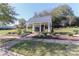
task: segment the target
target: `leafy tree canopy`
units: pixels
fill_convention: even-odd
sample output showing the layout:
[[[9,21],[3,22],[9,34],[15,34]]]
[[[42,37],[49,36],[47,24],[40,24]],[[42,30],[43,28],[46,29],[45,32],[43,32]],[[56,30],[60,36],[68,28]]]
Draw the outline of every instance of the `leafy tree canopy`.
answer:
[[[16,17],[14,17],[18,14],[15,13],[13,6],[12,8],[8,3],[0,3],[0,22],[7,23],[5,24],[10,23],[14,23],[14,20],[16,20]]]
[[[74,14],[71,7],[67,5],[61,5],[52,10],[51,14],[53,14],[51,15],[57,17],[60,16],[68,16],[66,15],[74,16]]]

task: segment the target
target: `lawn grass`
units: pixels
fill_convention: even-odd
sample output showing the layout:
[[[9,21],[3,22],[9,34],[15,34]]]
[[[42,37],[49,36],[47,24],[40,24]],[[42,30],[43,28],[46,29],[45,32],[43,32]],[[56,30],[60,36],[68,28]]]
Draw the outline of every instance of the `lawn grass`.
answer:
[[[67,33],[65,32],[70,33],[74,34],[75,33],[74,30],[78,30],[79,33],[79,27],[67,27],[65,28],[54,28],[54,32],[56,32],[56,33],[58,32],[65,33],[63,32]]]
[[[4,35],[8,33],[9,32],[17,32],[17,30],[15,29],[11,30],[0,30],[0,35]]]
[[[64,55],[62,56],[67,55],[69,56],[70,54],[70,56],[73,55],[79,55],[79,46],[72,45],[68,45],[55,43],[48,43],[33,41],[29,41],[25,40],[27,41],[22,41],[19,43],[10,48],[10,50],[18,53],[26,56],[47,56],[45,55],[50,56],[59,56]],[[70,48],[71,46],[71,50]]]

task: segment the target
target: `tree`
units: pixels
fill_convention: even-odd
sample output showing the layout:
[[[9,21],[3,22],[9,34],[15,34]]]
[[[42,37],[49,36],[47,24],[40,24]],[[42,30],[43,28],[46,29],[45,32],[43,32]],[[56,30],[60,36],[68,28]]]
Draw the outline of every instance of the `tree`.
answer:
[[[64,16],[70,15],[71,17],[71,15],[74,16],[74,14],[72,10],[72,8],[67,5],[61,5],[52,10],[51,15],[56,17],[61,16],[65,15]]]
[[[20,19],[19,20],[19,27],[22,29],[26,27],[26,20],[22,18]]]
[[[38,17],[37,11],[36,13],[35,11],[33,18]]]
[[[76,17],[74,16],[68,16],[70,15],[66,16],[67,20],[68,20],[68,24],[69,26],[74,25],[75,25],[76,19]]]
[[[11,23],[15,23],[14,22],[16,19],[15,15],[16,16],[17,15],[14,10],[14,8],[7,3],[0,3],[0,22],[4,23],[5,24],[9,23],[7,24]]]
[[[50,12],[45,10],[43,11],[44,15],[45,16],[51,15],[50,14]]]
[[[48,11],[44,10],[44,11],[37,13],[35,11],[33,18],[37,17],[41,17],[50,15],[52,14]]]
[[[50,14],[50,12],[45,10],[44,11],[40,13],[42,17],[45,16],[51,15]]]
[[[19,35],[26,32],[26,20],[22,18],[20,20],[19,18],[19,23],[17,27],[18,29],[18,33]]]
[[[57,23],[58,24],[58,23],[62,23],[60,21],[62,21],[62,20],[66,19],[67,21],[69,20],[69,24],[72,23],[73,20],[75,20],[73,19],[73,20],[72,19],[70,19],[70,17],[67,16],[71,16],[71,18],[73,18],[74,16],[73,10],[71,9],[71,7],[68,6],[68,5],[61,5],[55,8],[51,11],[51,16],[52,16],[52,26]],[[53,22],[55,23],[53,24]],[[53,26],[52,29],[53,29]],[[65,17],[63,18],[63,17]],[[67,19],[69,19],[67,20]],[[66,23],[64,22],[64,23]],[[73,16],[73,17],[72,16]]]
[[[79,17],[76,17],[76,20],[75,25],[78,26],[79,26]]]

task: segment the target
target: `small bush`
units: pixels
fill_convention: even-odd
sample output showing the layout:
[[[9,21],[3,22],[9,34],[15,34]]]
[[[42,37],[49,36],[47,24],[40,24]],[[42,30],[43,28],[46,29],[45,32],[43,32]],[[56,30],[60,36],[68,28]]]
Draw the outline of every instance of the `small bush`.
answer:
[[[16,32],[12,32],[12,34],[16,34]]]
[[[26,33],[26,29],[23,29],[23,33]]]
[[[20,35],[21,35],[22,31],[21,33],[21,29],[18,29],[17,34]]]
[[[47,36],[47,32],[43,32],[42,35],[43,33],[46,37]]]
[[[73,36],[73,34],[71,33],[69,33],[69,36]]]
[[[78,34],[79,31],[78,30],[74,30],[72,31],[76,34]]]
[[[8,32],[8,34],[11,34],[11,32]]]

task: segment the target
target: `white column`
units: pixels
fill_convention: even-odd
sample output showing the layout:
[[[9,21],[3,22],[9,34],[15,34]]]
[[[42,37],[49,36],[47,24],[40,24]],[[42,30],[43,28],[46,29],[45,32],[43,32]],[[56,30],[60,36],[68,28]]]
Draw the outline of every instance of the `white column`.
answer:
[[[33,23],[32,28],[32,32],[36,31],[35,30],[35,25]]]
[[[48,23],[48,32],[51,32],[50,23]]]
[[[44,31],[45,29],[45,23],[44,25]]]
[[[41,22],[39,27],[40,33],[41,31]]]

